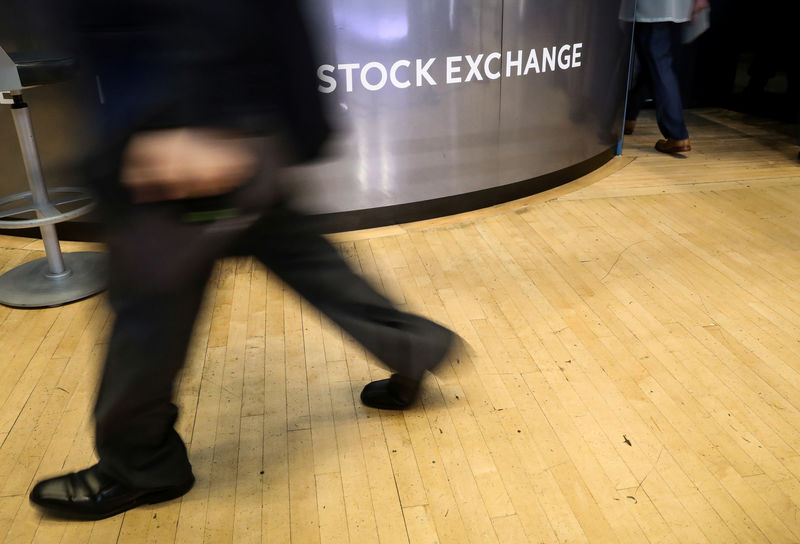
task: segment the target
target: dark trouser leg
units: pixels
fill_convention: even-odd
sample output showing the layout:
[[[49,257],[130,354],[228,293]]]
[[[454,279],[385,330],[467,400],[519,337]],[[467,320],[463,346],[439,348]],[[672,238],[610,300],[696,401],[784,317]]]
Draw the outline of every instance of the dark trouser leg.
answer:
[[[675,59],[674,51],[680,45],[680,26],[674,23],[637,23],[635,33],[637,53],[650,77],[656,108],[658,125],[664,137],[680,140],[690,137],[684,121],[680,92],[680,88],[674,63]]]
[[[191,469],[184,444],[173,427],[178,410],[172,401],[174,379],[183,364],[194,321],[213,262],[211,257],[180,268],[172,258],[180,244],[178,239],[172,238],[169,223],[155,223],[145,218],[127,223],[120,237],[110,241],[111,273],[110,298],[116,317],[95,408],[96,440],[100,470],[132,488],[150,488],[183,484],[190,476]]]
[[[319,234],[312,224],[313,220],[282,208],[274,211],[253,230],[244,242],[243,250],[251,252],[301,295],[342,328],[391,369],[395,372],[416,379],[421,378],[425,371],[435,366],[446,354],[454,337],[448,329],[419,316],[399,311],[390,302],[350,268],[329,241]]]
[[[643,105],[650,91],[649,73],[646,68],[637,57],[635,61],[636,70],[634,70],[635,75],[630,88],[628,95],[626,110],[625,114],[626,120],[633,121],[637,120]]]

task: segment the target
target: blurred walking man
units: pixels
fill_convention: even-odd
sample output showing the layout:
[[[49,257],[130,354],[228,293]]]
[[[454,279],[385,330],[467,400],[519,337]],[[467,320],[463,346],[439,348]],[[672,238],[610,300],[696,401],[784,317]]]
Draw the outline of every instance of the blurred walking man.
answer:
[[[298,3],[245,0],[70,0],[85,67],[90,65],[101,103],[96,118],[97,143],[86,170],[107,211],[111,265],[110,300],[116,316],[95,408],[97,464],[84,470],[39,482],[31,492],[30,500],[52,515],[75,519],[102,519],[141,505],[174,499],[191,489],[194,479],[184,443],[173,427],[178,411],[172,400],[175,376],[182,366],[205,285],[216,259],[226,255],[254,255],[395,372],[391,378],[367,384],[360,397],[366,406],[403,410],[414,402],[424,373],[439,364],[451,348],[455,336],[447,329],[421,317],[401,312],[349,268],[330,243],[315,230],[312,220],[290,210],[275,182],[283,165],[317,157],[329,133],[316,94],[315,67]]]

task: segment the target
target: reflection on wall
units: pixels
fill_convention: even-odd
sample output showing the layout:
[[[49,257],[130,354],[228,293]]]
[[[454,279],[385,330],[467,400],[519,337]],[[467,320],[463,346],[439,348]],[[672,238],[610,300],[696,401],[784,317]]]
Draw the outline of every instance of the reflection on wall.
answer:
[[[328,212],[357,210],[432,199],[515,183],[573,165],[607,150],[619,140],[630,39],[629,23],[620,22],[620,0],[310,0],[305,3],[321,64],[332,66],[337,89],[321,95],[341,133],[332,146],[331,159],[297,171],[305,187],[303,204],[313,211]],[[31,90],[25,94],[31,106],[48,184],[76,184],[79,180],[63,180],[63,166],[81,152],[71,86],[62,84]],[[0,20],[0,44],[11,49],[50,47],[58,32],[31,18],[33,0],[4,0],[4,16]],[[25,189],[24,174],[10,115],[0,107],[0,158],[4,166],[0,184],[4,193]],[[567,51],[548,68],[544,56],[570,45],[573,56],[578,43],[580,58],[566,58]],[[533,49],[539,70],[527,67]],[[352,78],[352,89],[347,93],[347,70]],[[362,81],[361,70],[369,66]]]
[[[630,47],[630,25],[620,20],[621,0],[447,0],[394,0],[379,2],[364,0],[315,0],[310,12],[320,53],[320,64],[326,65],[323,98],[341,130],[332,159],[300,171],[310,186],[303,203],[315,211],[350,211],[426,200],[510,184],[568,167],[608,150],[619,141]],[[568,56],[575,45],[576,63]],[[528,66],[532,54],[537,65]]]
[[[348,28],[355,35],[367,42],[391,42],[407,37],[409,28],[408,15],[406,11],[406,2],[402,0],[385,0],[379,3],[367,0],[355,0],[346,5],[337,2],[332,6],[334,26],[338,29]]]

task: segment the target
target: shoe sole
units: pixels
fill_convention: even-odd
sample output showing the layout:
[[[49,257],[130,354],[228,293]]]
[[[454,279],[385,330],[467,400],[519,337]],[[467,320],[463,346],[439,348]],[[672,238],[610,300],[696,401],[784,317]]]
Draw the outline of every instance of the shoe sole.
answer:
[[[682,147],[666,148],[661,148],[657,145],[653,148],[660,152],[667,154],[677,154],[681,153],[690,152],[692,149],[691,145]]]
[[[45,502],[39,502],[31,499],[32,502],[43,509],[48,516],[66,520],[89,521],[95,521],[104,519],[115,516],[142,505],[151,504],[155,504],[175,499],[184,495],[192,488],[195,482],[194,476],[190,481],[178,487],[161,490],[156,491],[142,495],[133,500],[118,507],[113,510],[101,513],[97,512],[83,512],[71,510],[56,504]]]

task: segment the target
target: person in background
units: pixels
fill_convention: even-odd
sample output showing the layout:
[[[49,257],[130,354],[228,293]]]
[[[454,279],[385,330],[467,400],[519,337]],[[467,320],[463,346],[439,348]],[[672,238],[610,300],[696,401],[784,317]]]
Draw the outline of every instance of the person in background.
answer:
[[[658,126],[664,138],[656,142],[655,149],[665,153],[682,153],[692,150],[689,135],[684,119],[675,61],[682,42],[682,24],[691,21],[696,14],[709,7],[708,0],[637,0],[634,33],[635,49],[640,65],[639,76],[630,91],[626,110],[625,133],[632,134],[646,94],[650,88],[655,103]]]
[[[193,324],[216,259],[229,255],[254,255],[286,283],[346,331],[393,371],[392,377],[365,385],[360,400],[369,407],[404,410],[416,400],[423,375],[441,363],[457,339],[450,330],[422,317],[402,312],[351,270],[333,246],[320,233],[313,219],[293,211],[278,181],[285,165],[312,159],[321,153],[328,131],[316,89],[315,64],[298,2],[256,2],[249,0],[70,0],[84,66],[90,67],[89,85],[101,103],[95,115],[96,146],[85,168],[107,214],[110,263],[109,298],[116,315],[94,410],[98,463],[86,469],[38,482],[30,492],[30,500],[49,514],[70,519],[97,520],[143,505],[169,500],[187,493],[195,481],[186,447],[174,427],[178,411],[173,401],[175,379],[184,362]]]

